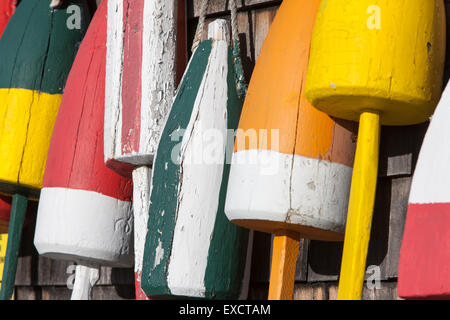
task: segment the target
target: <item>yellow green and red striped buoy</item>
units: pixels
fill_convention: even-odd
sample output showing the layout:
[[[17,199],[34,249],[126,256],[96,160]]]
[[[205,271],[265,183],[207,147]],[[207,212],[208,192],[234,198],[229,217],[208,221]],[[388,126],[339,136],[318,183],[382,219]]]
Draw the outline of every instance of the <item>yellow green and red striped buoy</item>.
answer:
[[[90,19],[90,16],[86,0],[81,1],[69,0],[58,10],[52,10],[49,6],[50,1],[34,0],[22,0],[18,6],[16,11],[5,30],[0,41],[0,116],[1,120],[0,125],[0,193],[12,194],[20,192],[36,198],[37,191],[41,188],[47,153],[53,128],[65,83],[73,61]],[[70,6],[76,6],[81,14],[79,22],[72,22],[74,11],[66,9]]]
[[[0,39],[0,120],[0,183],[0,194],[13,195],[11,204],[10,216],[6,215],[9,220],[7,247],[0,296],[1,300],[10,299],[13,293],[17,262],[22,230],[28,205],[27,198],[37,199],[42,185],[43,176],[50,140],[66,80],[79,46],[90,20],[90,14],[87,0],[67,0],[59,10],[50,9],[50,1],[34,0],[21,0]],[[4,208],[8,209],[9,198],[6,200]]]
[[[311,51],[306,83],[306,96],[313,106],[337,118],[360,121],[356,153],[351,187],[338,296],[339,299],[361,299],[377,179],[380,125],[411,125],[427,121],[433,112],[441,93],[445,51],[445,8],[442,0],[418,0],[398,1],[376,0],[335,0],[322,2],[314,29]]]

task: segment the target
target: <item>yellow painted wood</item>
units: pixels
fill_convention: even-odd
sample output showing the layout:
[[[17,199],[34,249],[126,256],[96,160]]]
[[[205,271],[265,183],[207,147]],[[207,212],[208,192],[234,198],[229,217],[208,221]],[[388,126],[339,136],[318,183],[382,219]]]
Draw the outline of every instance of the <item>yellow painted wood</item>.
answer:
[[[280,231],[275,234],[273,242],[271,270],[269,290],[268,300],[292,300],[294,288],[296,265],[299,249],[300,235],[287,231]]]
[[[8,235],[7,233],[3,233],[1,234],[0,235],[0,287],[1,289],[1,285],[3,273],[4,264],[5,260],[7,243]]]
[[[42,185],[43,176],[51,137],[62,96],[61,94],[47,94],[25,89],[0,89],[0,183],[4,183],[23,186],[29,188],[40,189]]]
[[[338,300],[349,300],[361,299],[364,280],[366,261],[370,235],[376,188],[379,153],[380,127],[380,117],[377,113],[366,111],[361,114],[358,135],[358,139],[351,187],[347,220],[339,285]]]
[[[434,110],[441,94],[446,37],[444,4],[442,0],[327,0],[322,0],[314,30],[306,86],[306,98],[317,108],[339,118],[357,121],[363,109],[379,110],[382,124],[389,125],[407,125],[427,121]]]

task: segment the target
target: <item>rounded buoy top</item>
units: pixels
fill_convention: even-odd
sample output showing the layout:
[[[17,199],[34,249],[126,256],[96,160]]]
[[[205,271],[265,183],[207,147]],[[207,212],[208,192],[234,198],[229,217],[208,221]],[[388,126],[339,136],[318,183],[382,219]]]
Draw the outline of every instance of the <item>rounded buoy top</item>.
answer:
[[[420,0],[398,1],[376,0],[323,0],[315,24],[306,84],[306,98],[317,108],[333,116],[349,120],[358,120],[362,111],[369,110],[379,112],[383,125],[405,125],[421,123],[427,120],[434,110],[441,93],[445,51],[445,8],[442,0]]]

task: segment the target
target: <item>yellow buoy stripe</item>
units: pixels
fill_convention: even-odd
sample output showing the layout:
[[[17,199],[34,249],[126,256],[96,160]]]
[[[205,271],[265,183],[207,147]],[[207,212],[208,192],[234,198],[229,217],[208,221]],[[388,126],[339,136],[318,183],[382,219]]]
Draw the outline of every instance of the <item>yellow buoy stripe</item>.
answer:
[[[7,243],[8,237],[7,233],[0,233],[0,289],[3,275],[4,264],[5,260]]]
[[[51,137],[62,96],[61,94],[47,94],[25,89],[0,89],[0,183],[6,184],[19,185],[27,188],[40,189],[42,185],[43,176]]]

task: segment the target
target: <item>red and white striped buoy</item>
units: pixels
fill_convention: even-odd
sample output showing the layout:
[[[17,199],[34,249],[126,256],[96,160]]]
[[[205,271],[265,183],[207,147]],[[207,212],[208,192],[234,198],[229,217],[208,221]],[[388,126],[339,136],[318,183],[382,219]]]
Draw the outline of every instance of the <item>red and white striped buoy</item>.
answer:
[[[132,2],[121,0],[108,0],[107,27],[106,84],[105,122],[104,143],[105,161],[107,166],[124,175],[132,175],[134,187],[134,211],[135,231],[134,235],[135,253],[136,299],[147,299],[145,294],[141,289],[140,283],[144,245],[148,221],[151,166],[161,131],[174,96],[177,75],[180,79],[186,64],[186,23],[185,18],[186,14],[185,1],[168,0],[164,1],[148,1],[140,0]]]
[[[450,299],[450,280],[448,276],[450,269],[450,172],[448,166],[450,159],[450,149],[447,144],[446,138],[450,132],[449,124],[450,116],[450,87],[448,84],[433,116],[422,146],[414,174],[412,182],[399,262],[398,277],[398,295],[403,298],[410,299]]]

